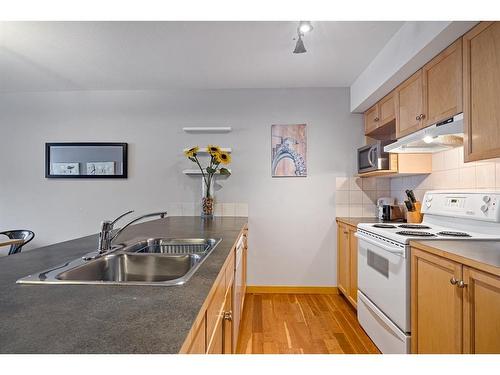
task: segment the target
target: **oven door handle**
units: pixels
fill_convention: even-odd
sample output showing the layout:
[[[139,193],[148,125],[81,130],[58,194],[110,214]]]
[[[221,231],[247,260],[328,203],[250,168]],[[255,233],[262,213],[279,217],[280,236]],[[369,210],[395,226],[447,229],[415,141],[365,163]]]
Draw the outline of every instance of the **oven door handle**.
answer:
[[[356,232],[354,233],[355,237],[362,240],[367,242],[375,246],[377,246],[390,253],[400,256],[405,257],[405,250],[393,247],[392,247],[382,242],[379,242],[372,239]]]

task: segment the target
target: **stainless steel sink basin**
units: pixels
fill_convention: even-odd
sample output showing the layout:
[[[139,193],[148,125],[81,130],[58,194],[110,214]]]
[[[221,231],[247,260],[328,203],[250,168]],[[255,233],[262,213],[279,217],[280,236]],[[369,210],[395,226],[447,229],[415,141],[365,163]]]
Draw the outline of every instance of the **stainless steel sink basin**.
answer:
[[[182,277],[200,261],[200,256],[196,255],[178,255],[165,257],[163,256],[152,256],[148,254],[118,254],[105,256],[83,265],[61,273],[55,278],[62,280],[95,281],[118,282],[163,282],[178,279]]]
[[[181,285],[187,282],[222,239],[183,239],[153,238],[129,243],[105,255],[89,260],[84,257],[36,274],[30,275],[17,281],[18,283],[39,284],[84,284],[107,285],[159,285],[164,286]]]

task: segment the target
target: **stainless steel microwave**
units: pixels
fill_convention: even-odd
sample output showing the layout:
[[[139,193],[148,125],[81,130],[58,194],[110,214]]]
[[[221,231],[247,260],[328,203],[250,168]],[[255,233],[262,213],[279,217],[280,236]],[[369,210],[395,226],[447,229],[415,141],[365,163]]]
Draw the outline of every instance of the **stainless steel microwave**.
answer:
[[[357,157],[358,163],[358,172],[359,174],[381,170],[389,170],[390,167],[389,162],[389,153],[384,151],[384,146],[394,142],[390,140],[388,141],[378,141],[375,143],[364,146],[358,149],[358,153]]]

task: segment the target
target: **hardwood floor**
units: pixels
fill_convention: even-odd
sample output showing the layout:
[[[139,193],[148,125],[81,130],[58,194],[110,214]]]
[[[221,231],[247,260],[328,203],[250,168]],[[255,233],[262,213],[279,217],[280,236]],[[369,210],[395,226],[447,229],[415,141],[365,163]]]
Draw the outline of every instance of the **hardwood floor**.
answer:
[[[237,350],[237,354],[358,354],[379,353],[377,348],[363,330],[357,321],[355,311],[341,295],[332,294],[247,294],[244,307]]]

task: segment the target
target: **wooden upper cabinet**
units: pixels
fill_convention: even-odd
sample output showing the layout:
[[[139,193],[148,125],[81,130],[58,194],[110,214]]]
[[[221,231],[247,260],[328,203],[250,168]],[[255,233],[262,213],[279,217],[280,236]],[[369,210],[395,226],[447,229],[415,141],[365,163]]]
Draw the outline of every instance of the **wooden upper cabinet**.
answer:
[[[378,112],[378,107],[379,106],[375,105],[374,106],[367,110],[364,115],[365,123],[365,134],[368,134],[373,131],[378,127],[379,120],[380,120]]]
[[[428,126],[451,117],[462,112],[462,41],[460,38],[439,54],[423,67],[422,72],[423,93],[424,111],[423,126]]]
[[[464,158],[465,162],[500,157],[500,22],[482,22],[463,36],[463,72],[464,94],[464,131],[465,135],[464,142]]]
[[[395,120],[395,109],[394,96],[394,92],[392,92],[378,102],[379,112],[380,124],[383,125]]]
[[[395,120],[395,112],[394,93],[392,92],[382,99],[376,104],[364,113],[365,129],[365,134],[369,135],[376,130],[381,127],[390,123]]]
[[[466,285],[464,299],[464,353],[478,353],[487,354],[500,353],[500,277],[467,267],[464,267],[464,281]]]
[[[396,136],[399,138],[420,129],[422,125],[424,117],[425,117],[423,103],[423,74],[421,69],[398,87],[395,92],[396,118]]]
[[[462,279],[462,265],[458,263],[412,248],[411,271],[412,278],[411,285],[411,309],[412,353],[429,353],[458,354],[462,353],[462,304],[463,288],[458,288],[454,282]]]

